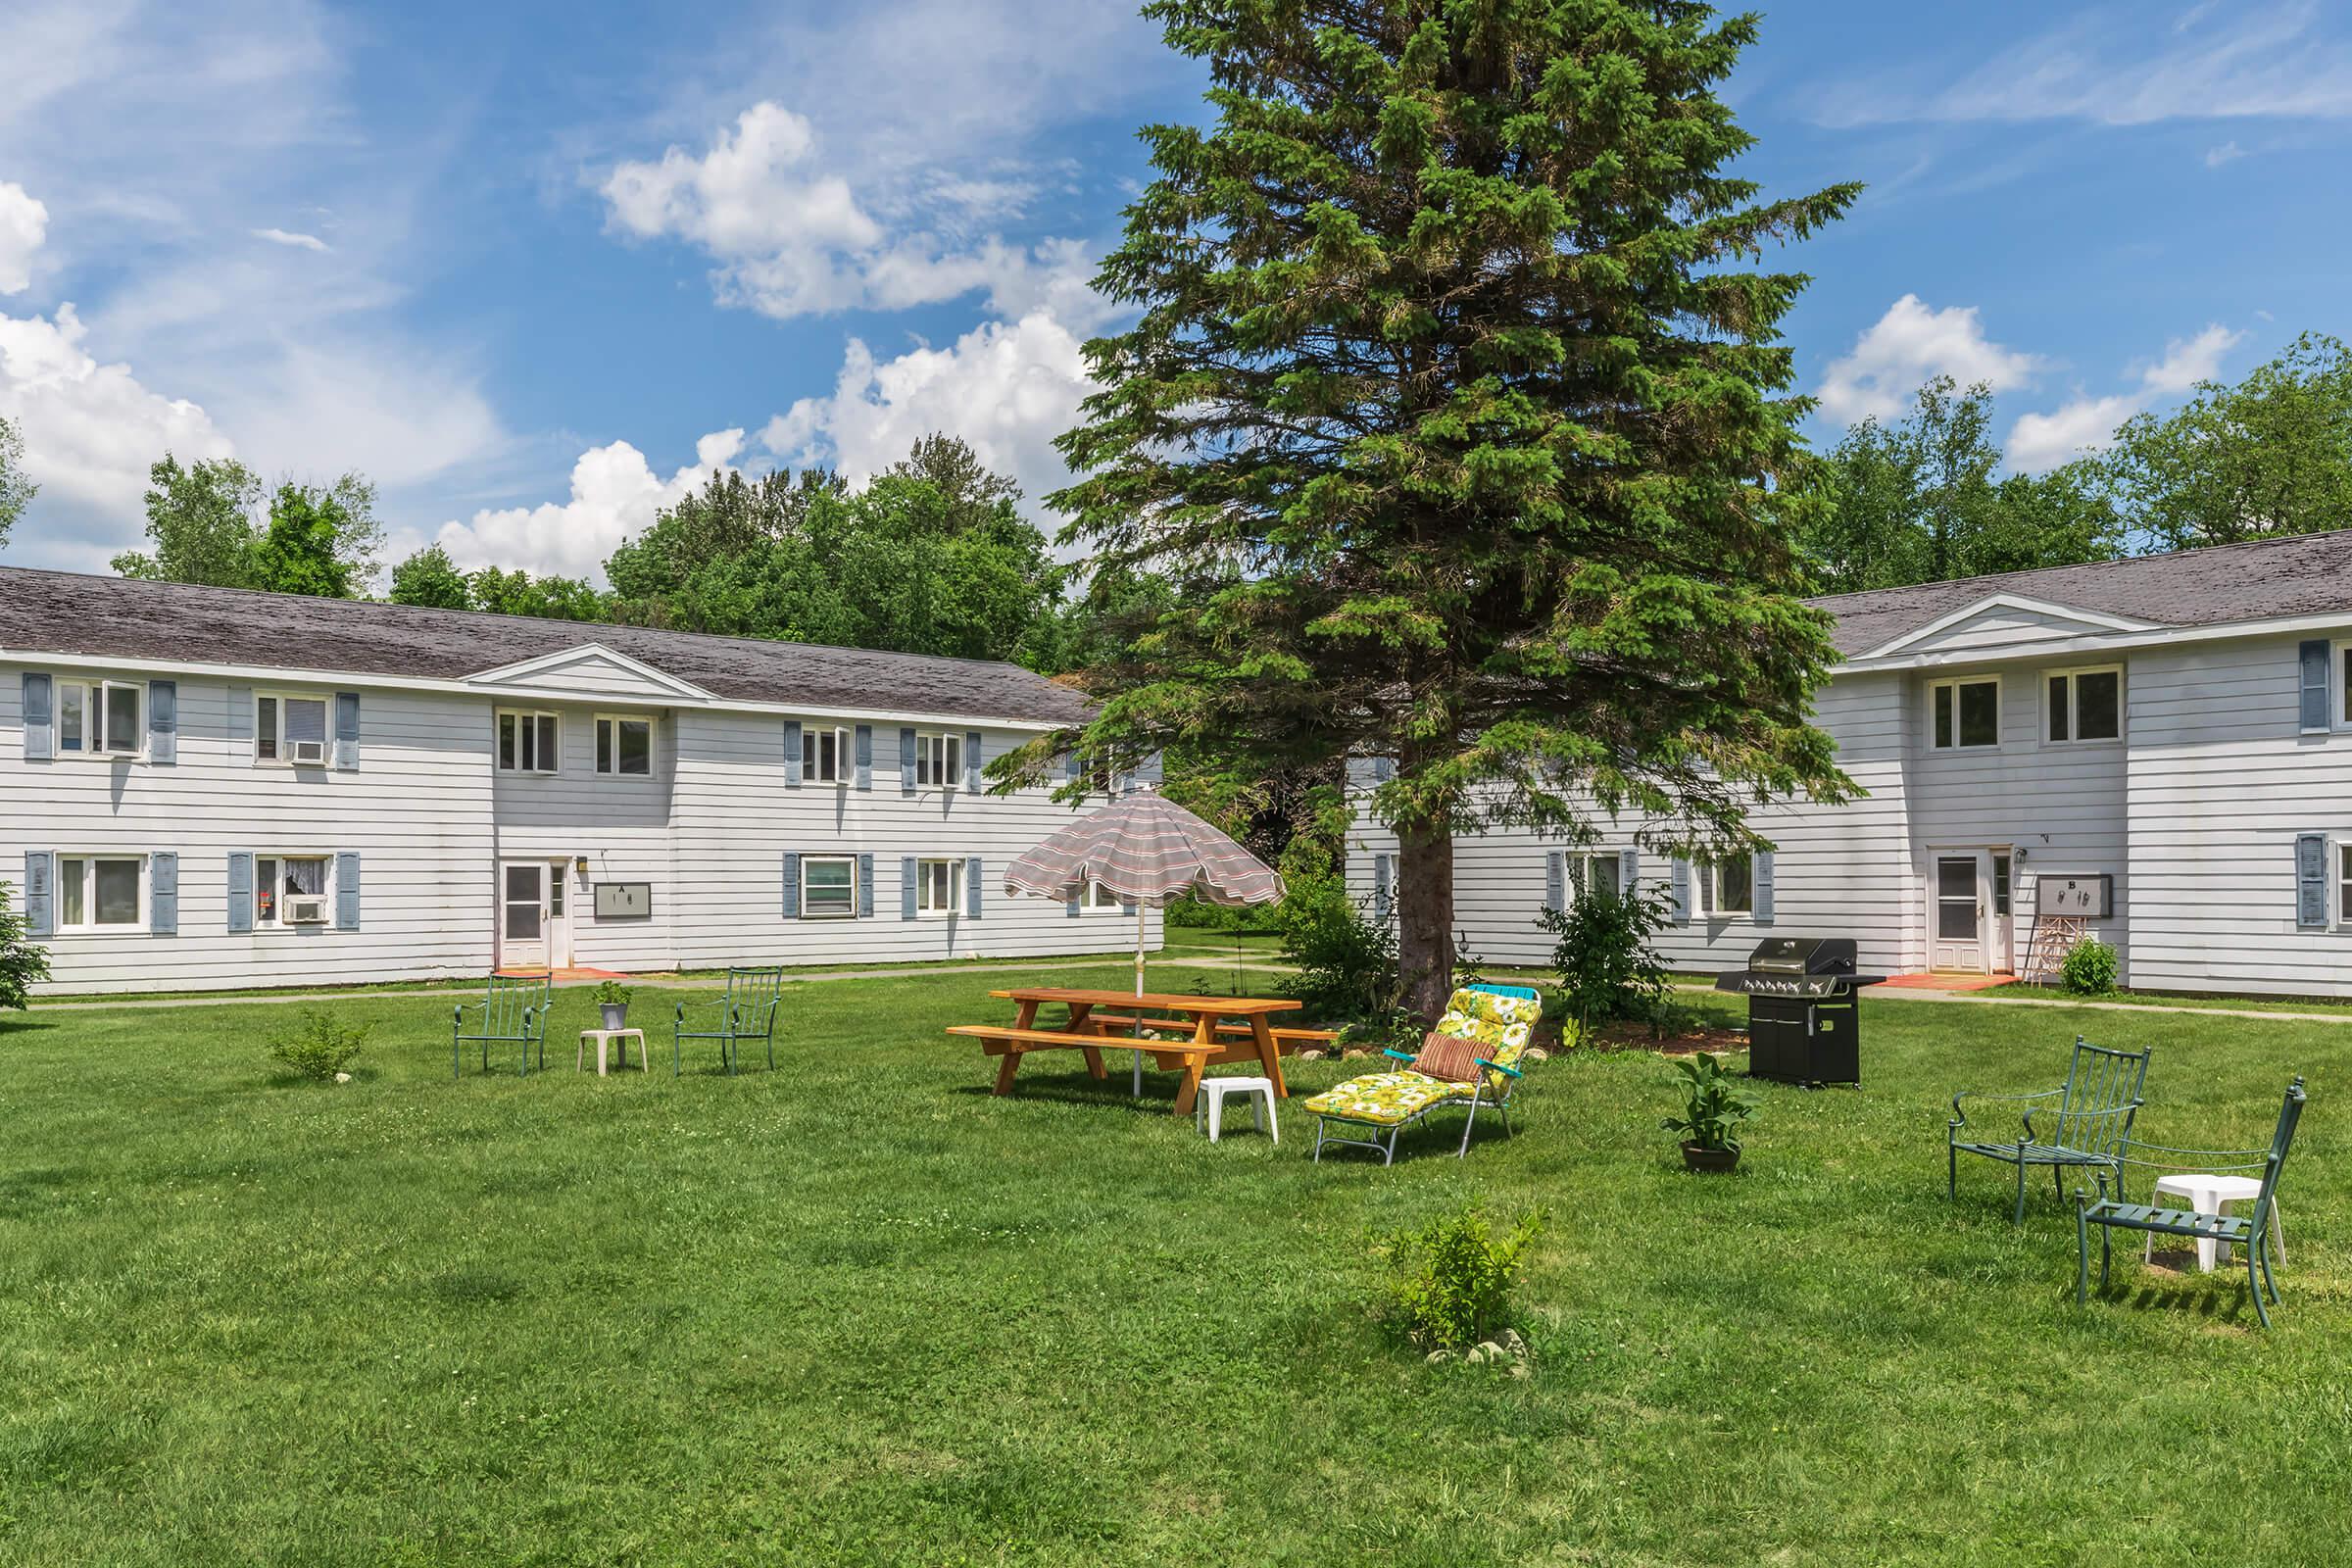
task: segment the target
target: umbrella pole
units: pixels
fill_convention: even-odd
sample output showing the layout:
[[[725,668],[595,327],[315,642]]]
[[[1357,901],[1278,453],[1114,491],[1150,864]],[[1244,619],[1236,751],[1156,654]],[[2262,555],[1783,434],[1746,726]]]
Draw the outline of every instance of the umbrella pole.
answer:
[[[1135,962],[1135,995],[1139,1003],[1144,995],[1147,906],[1140,898],[1137,903],[1138,918]],[[1140,1099],[1142,1092],[1142,1055],[1140,1048],[1133,1053],[1133,1096]],[[1140,1022],[1137,1031],[1140,1040],[1141,1028]]]

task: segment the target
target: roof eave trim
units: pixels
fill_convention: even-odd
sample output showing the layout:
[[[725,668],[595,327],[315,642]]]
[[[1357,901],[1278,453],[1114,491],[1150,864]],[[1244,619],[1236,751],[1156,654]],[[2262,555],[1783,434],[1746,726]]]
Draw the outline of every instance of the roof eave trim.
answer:
[[[1876,653],[1854,656],[1832,667],[1832,676],[1877,671],[2047,661],[2055,657],[2110,653],[2189,643],[2202,643],[2309,632],[2342,633],[2352,629],[2352,606],[2342,610],[2302,615],[2267,617],[2195,626],[2155,626],[2144,629],[2091,634],[2011,648],[1983,648],[1883,657]]]
[[[2158,630],[2163,623],[2140,618],[2112,614],[2008,593],[1995,593],[1975,601],[1856,657],[1870,660],[1885,659],[1992,609],[2008,609],[2048,615],[2107,631],[2132,632]]]
[[[592,659],[604,659],[662,689],[675,700],[708,704],[716,700],[710,691],[592,639],[550,654],[473,673],[465,682],[470,686],[507,688],[528,685],[532,678]],[[643,694],[612,693],[616,697],[630,696],[643,701]]]
[[[490,703],[511,697],[577,707],[617,709],[629,700],[617,694],[607,696],[547,688],[513,687],[483,688],[467,680],[285,666],[131,658],[0,647],[0,662],[23,665],[164,675],[192,674],[263,684],[299,684],[462,696]],[[778,703],[713,696],[692,706],[710,710],[822,719],[956,724],[1043,734],[1083,724],[1084,719],[1047,720],[952,710],[905,710],[806,703]]]

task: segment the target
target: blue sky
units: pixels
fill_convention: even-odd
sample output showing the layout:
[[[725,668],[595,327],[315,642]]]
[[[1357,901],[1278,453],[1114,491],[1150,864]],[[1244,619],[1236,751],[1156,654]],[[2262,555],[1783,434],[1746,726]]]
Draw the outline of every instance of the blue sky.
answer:
[[[1090,0],[869,0],[865,5],[315,4],[307,0],[8,0],[0,31],[0,412],[21,425],[40,492],[0,561],[96,569],[139,536],[145,467],[161,453],[239,456],[269,476],[370,473],[398,553],[437,537],[463,561],[592,574],[611,547],[713,469],[821,461],[870,473],[930,428],[956,430],[1038,495],[1061,476],[1050,443],[1084,391],[1078,344],[1112,318],[1086,281],[1144,168],[1135,126],[1199,114],[1200,76],[1124,6]],[[1896,411],[1931,373],[1993,382],[2012,464],[2039,468],[2101,439],[2128,413],[2175,404],[2201,375],[2234,378],[2307,329],[2347,335],[2345,168],[2352,131],[2352,7],[2283,4],[1893,6],[1827,1],[1775,7],[1729,92],[1759,143],[1747,171],[1778,192],[1859,178],[1871,187],[1853,216],[1793,255],[1816,281],[1787,325],[1823,441],[1862,415]]]

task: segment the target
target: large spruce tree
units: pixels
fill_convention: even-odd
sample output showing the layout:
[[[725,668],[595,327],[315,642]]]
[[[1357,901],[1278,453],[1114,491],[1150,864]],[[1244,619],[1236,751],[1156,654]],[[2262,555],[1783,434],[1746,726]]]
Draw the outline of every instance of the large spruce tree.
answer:
[[[1110,763],[1186,739],[1266,771],[1351,756],[1394,760],[1371,809],[1399,833],[1399,945],[1412,1003],[1433,1013],[1451,985],[1455,835],[1492,823],[1523,823],[1574,839],[1616,812],[1641,812],[1646,842],[1704,856],[1751,843],[1743,810],[1768,795],[1847,793],[1807,704],[1830,660],[1826,618],[1797,602],[1798,567],[1772,500],[1804,464],[1789,355],[1775,330],[1805,279],[1752,269],[1763,253],[1841,214],[1855,187],[1770,201],[1728,168],[1752,143],[1714,92],[1754,33],[1754,20],[1671,0],[1153,0],[1170,45],[1209,66],[1214,123],[1148,128],[1156,173],[1097,285],[1142,311],[1133,328],[1088,347],[1101,391],[1061,446],[1081,478],[1055,498],[1100,567],[1171,571],[1184,589],[1177,609],[1097,675],[1108,699],[1081,750]]]

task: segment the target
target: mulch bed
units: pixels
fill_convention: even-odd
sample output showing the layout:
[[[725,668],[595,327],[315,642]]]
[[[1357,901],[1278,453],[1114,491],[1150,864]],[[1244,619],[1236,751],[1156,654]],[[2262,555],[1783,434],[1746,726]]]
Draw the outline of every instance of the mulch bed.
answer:
[[[1744,1030],[1719,1026],[1695,1026],[1675,1030],[1660,1039],[1647,1026],[1637,1022],[1621,1021],[1602,1026],[1586,1049],[1618,1050],[1645,1050],[1671,1055],[1745,1051],[1749,1043]]]

